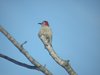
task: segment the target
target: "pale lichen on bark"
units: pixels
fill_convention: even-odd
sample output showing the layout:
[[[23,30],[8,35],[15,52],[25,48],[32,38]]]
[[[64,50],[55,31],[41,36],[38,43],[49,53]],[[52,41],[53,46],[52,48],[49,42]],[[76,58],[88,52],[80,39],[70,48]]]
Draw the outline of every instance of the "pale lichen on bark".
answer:
[[[52,75],[52,74],[47,68],[43,66],[31,56],[29,54],[23,47],[23,43],[21,46],[11,35],[12,34],[9,34],[0,24],[0,32],[2,32],[14,45],[15,46],[17,47],[20,52],[24,55],[25,55],[26,58],[34,65],[36,69],[40,71],[46,75]],[[67,71],[69,75],[77,75],[75,71],[73,69],[69,63],[69,60],[64,60],[58,56],[53,48],[53,46],[46,41],[49,41],[44,38],[46,37],[41,36],[40,38],[48,52],[49,52],[50,55],[55,61],[57,63],[61,66]],[[0,55],[3,59],[4,58],[6,57],[4,55]],[[30,67],[30,66],[31,65],[27,66]]]
[[[17,47],[20,52],[31,62],[34,66],[38,68],[38,70],[45,74],[46,75],[52,75],[52,74],[47,68],[43,66],[30,55],[18,42],[10,35],[12,34],[9,34],[0,24],[0,32],[2,32],[8,39],[8,40],[12,42],[12,45],[13,43],[15,47]],[[1,57],[3,58],[3,55],[0,56]],[[37,70],[37,69],[36,68],[36,70]]]
[[[77,75],[75,71],[74,71],[69,63],[69,60],[64,60],[59,57],[54,50],[52,45],[50,45],[47,41],[44,36],[41,36],[40,38],[48,52],[49,52],[50,55],[55,61],[57,63],[61,66],[67,71],[69,75]]]

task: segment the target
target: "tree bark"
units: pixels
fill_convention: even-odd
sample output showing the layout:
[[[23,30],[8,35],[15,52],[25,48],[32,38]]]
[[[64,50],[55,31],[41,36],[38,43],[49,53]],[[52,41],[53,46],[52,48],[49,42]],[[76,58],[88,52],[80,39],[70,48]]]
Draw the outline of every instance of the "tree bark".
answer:
[[[47,42],[48,40],[44,38],[46,37],[42,36],[40,37],[39,37],[43,43],[45,47],[49,53],[50,55],[55,61],[56,62],[61,66],[67,71],[69,75],[77,75],[75,71],[73,69],[69,63],[69,60],[64,60],[59,57],[54,50],[52,46],[53,45],[51,45]]]
[[[20,52],[30,61],[33,65],[37,67],[39,71],[40,71],[46,75],[52,75],[52,74],[47,68],[43,66],[30,55],[29,54],[23,47],[23,46],[18,43],[11,35],[12,34],[9,34],[1,25],[0,27],[0,32],[2,32],[8,39],[9,40],[13,43],[11,44],[14,44],[15,48],[16,46]]]

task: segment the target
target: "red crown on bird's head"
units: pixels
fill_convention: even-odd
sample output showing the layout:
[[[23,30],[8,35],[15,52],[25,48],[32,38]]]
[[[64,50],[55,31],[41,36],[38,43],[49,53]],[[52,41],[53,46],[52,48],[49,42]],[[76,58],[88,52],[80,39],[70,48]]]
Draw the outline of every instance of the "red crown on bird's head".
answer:
[[[49,25],[48,21],[43,21],[43,22],[38,24],[45,26],[49,26]]]

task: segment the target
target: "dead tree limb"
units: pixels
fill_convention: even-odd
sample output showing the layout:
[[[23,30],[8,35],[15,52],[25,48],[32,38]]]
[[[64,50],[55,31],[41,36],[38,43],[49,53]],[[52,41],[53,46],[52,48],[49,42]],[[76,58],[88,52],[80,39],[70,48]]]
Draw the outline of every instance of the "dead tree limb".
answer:
[[[9,40],[13,43],[11,44],[14,44],[15,48],[16,46],[20,52],[30,61],[33,65],[37,67],[39,71],[40,71],[46,75],[52,75],[52,74],[47,68],[43,66],[30,55],[29,54],[16,40],[10,35],[12,34],[9,34],[0,24],[0,32],[2,32],[8,39]]]
[[[14,59],[3,54],[0,54],[0,57],[5,59],[17,65],[30,69],[37,69],[37,70],[39,69],[35,66],[32,66],[18,61]]]
[[[69,60],[64,60],[59,57],[56,53],[51,45],[47,42],[48,40],[44,38],[46,37],[42,36],[40,38],[44,45],[47,50],[52,58],[61,66],[67,71],[69,75],[77,75],[75,71],[74,71],[69,63]]]

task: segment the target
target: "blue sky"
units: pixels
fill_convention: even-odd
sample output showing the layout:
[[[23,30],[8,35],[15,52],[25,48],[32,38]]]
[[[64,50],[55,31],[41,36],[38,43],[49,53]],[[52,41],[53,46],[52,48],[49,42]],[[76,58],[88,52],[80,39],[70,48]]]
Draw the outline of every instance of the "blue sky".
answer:
[[[47,20],[50,24],[51,29],[52,27],[53,37],[52,44],[57,54],[62,58],[66,60],[69,59],[71,64],[73,68],[78,74],[79,75],[99,75],[100,73],[100,0],[0,0],[0,24],[16,39],[19,43],[23,43],[24,41],[28,41],[28,43],[24,46],[27,51],[39,62],[43,65],[47,64],[46,65],[46,67],[55,75],[68,75],[66,71],[61,67],[57,64],[55,62],[44,48],[44,46],[40,40],[37,35],[39,31],[40,27],[41,26],[37,23],[44,21],[42,20]],[[41,72],[34,70],[27,69],[14,64],[4,59],[0,58],[0,75],[43,75]],[[28,64],[31,64],[18,50],[4,35],[0,33],[0,53],[1,53]]]

